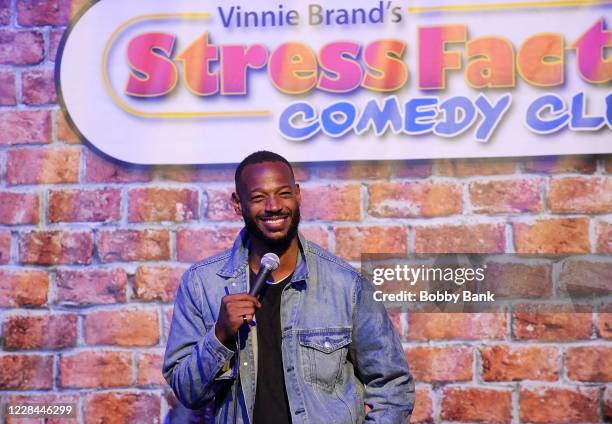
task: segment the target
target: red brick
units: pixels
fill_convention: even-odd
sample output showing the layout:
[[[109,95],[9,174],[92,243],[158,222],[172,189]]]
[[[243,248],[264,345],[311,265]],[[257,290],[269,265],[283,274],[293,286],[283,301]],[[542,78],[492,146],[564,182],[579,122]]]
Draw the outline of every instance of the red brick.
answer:
[[[427,177],[432,175],[432,162],[427,160],[411,160],[409,161],[400,161],[395,164],[393,168],[393,175],[398,178],[404,178]]]
[[[489,290],[495,293],[495,298],[534,298],[538,299],[549,297],[553,294],[552,265],[547,264],[512,263],[506,262],[487,262],[486,265],[485,279],[481,282],[481,290],[485,291]]]
[[[8,110],[4,111],[0,111],[0,145],[35,144],[43,144],[50,143],[51,139],[51,124],[50,111],[46,110],[27,110],[13,111]]]
[[[236,214],[231,203],[231,195],[234,190],[233,188],[227,188],[225,189],[210,189],[206,190],[207,202],[207,208],[206,217],[214,221],[236,221],[243,220],[241,216]]]
[[[466,387],[448,387],[443,390],[441,405],[441,420],[448,421],[478,422],[493,423],[510,423],[512,419],[512,398],[510,390],[487,389]]]
[[[356,184],[340,185],[310,186],[301,188],[301,215],[303,219],[308,220],[343,221],[358,221],[360,218],[360,186]]]
[[[604,420],[605,422],[609,422],[612,421],[612,387],[606,387],[604,394],[604,408],[603,412]]]
[[[597,327],[599,338],[612,339],[612,312],[599,312],[598,317],[598,322]]]
[[[406,356],[413,375],[416,381],[425,382],[442,382],[463,381],[472,380],[472,374],[473,355],[471,347],[455,345],[453,346],[434,346],[413,347],[406,349]]]
[[[503,253],[505,250],[505,237],[503,224],[480,224],[446,225],[441,225],[421,226],[415,227],[415,251],[418,253]]]
[[[562,293],[566,293],[573,298],[580,297],[588,297],[612,295],[612,263],[580,260],[566,260],[563,264],[560,274],[559,273],[557,284]]]
[[[0,30],[0,65],[31,65],[39,63],[43,60],[44,54],[44,42],[42,34],[36,31],[18,31]]]
[[[421,387],[416,387],[416,397],[414,409],[410,419],[410,424],[421,423],[428,423],[433,422],[433,403],[431,390],[429,388]]]
[[[553,212],[573,212],[596,213],[606,213],[612,211],[612,177],[555,177],[550,180],[548,194],[548,207]]]
[[[77,318],[76,314],[70,313],[65,314],[25,315],[10,316],[6,319],[3,330],[4,338],[4,347],[10,349],[59,349],[76,346],[77,324]]]
[[[606,173],[612,173],[612,155],[605,155],[604,157],[603,155],[604,163],[604,169]]]
[[[71,0],[17,0],[17,22],[22,26],[40,26],[51,25],[60,26],[69,24]]]
[[[324,226],[308,226],[300,225],[299,230],[304,236],[307,240],[312,241],[326,249],[329,249],[329,233]]]
[[[408,314],[408,340],[449,340],[456,339],[469,340],[492,339],[502,339],[506,336],[507,330],[507,322],[505,313],[419,313],[417,312]]]
[[[486,381],[508,381],[535,380],[556,381],[559,376],[559,351],[556,347],[544,346],[525,346],[498,345],[494,346],[486,346],[480,348],[483,364],[483,379]]]
[[[234,182],[234,167],[230,167],[226,165],[165,165],[155,167],[154,175],[157,180],[169,180],[183,182]]]
[[[339,227],[334,229],[334,234],[336,241],[336,254],[344,259],[349,260],[359,259],[362,253],[407,253],[407,228],[398,226],[391,226],[385,227],[373,226],[369,227],[363,226],[351,226],[349,227]]]
[[[102,262],[127,261],[166,260],[170,259],[169,232],[165,230],[103,230],[98,233],[97,244],[98,254]]]
[[[53,69],[47,69],[45,70],[39,70],[27,71],[22,73],[22,103],[30,105],[37,105],[55,103],[57,98],[56,95]]]
[[[59,28],[61,29],[52,29],[50,32],[50,42],[48,56],[50,61],[55,62],[59,44],[64,33],[66,29]]]
[[[47,304],[48,289],[49,281],[47,273],[44,271],[23,269],[13,270],[0,269],[0,307],[7,307],[36,306],[41,306]]]
[[[60,404],[72,404],[74,409],[70,415],[62,415],[61,418],[26,418],[15,415],[7,417],[6,424],[78,424],[78,409],[79,396],[75,394],[63,394],[59,395],[48,392],[42,395],[30,393],[25,395],[14,395],[4,396],[0,399],[0,403],[10,403],[14,405],[38,405],[45,404],[49,405]]]
[[[38,194],[34,193],[16,192],[0,191],[0,203],[2,207],[0,210],[0,224],[5,225],[34,224],[39,224],[39,198]]]
[[[122,269],[117,268],[113,269],[98,269],[74,270],[58,270],[56,276],[56,292],[57,302],[64,304],[75,304],[79,305],[125,303],[127,300],[127,273]]]
[[[90,232],[45,231],[44,231],[34,231],[30,232],[19,234],[19,258],[20,262],[28,264],[52,265],[59,264],[88,264],[92,262],[93,248],[93,238]]]
[[[368,179],[384,179],[389,178],[391,166],[392,162],[386,161],[374,161],[370,162],[352,161],[353,162],[329,163],[322,163],[317,165],[319,178],[332,179],[355,179],[359,180]]]
[[[612,222],[599,221],[597,225],[597,252],[602,253],[612,253]]]
[[[475,213],[484,213],[488,214],[503,213],[513,213],[536,212],[542,211],[543,206],[541,193],[543,184],[541,179],[512,179],[508,180],[481,181],[469,183],[469,196]]]
[[[169,302],[174,301],[181,277],[186,270],[186,267],[150,266],[140,266],[137,270],[134,279],[134,295],[137,299],[149,301],[156,301]]]
[[[59,365],[60,386],[63,388],[81,388],[114,387],[128,386],[132,384],[132,353],[125,351],[81,351],[81,352],[61,355]]]
[[[183,229],[178,232],[176,240],[177,259],[182,262],[194,262],[218,253],[232,246],[239,230],[237,227],[223,227],[221,228]]]
[[[517,168],[516,160],[512,158],[480,158],[476,159],[445,159],[435,161],[438,175],[453,177],[465,177],[479,175],[487,176],[490,175],[515,174]]]
[[[548,387],[540,387],[538,388],[525,388],[520,390],[520,416],[521,422],[542,423],[579,423],[588,422],[592,423],[599,422],[598,417],[598,396],[597,389],[593,388],[580,388],[572,389]]]
[[[88,149],[85,152],[85,160],[86,164],[85,175],[85,181],[92,183],[102,183],[106,182],[113,183],[146,182],[151,180],[151,174],[150,167],[141,166],[124,163],[102,157]]]
[[[119,189],[105,188],[106,189],[86,190],[52,190],[49,194],[49,203],[47,216],[50,222],[101,222],[118,221],[120,217],[121,191]]]
[[[299,183],[309,180],[313,171],[311,166],[304,164],[297,164],[293,163],[292,166],[294,173],[295,181]]]
[[[462,195],[462,185],[448,182],[418,181],[405,183],[375,183],[368,185],[368,213],[373,216],[378,217],[406,218],[419,217],[433,217],[457,214],[461,213],[463,208]]]
[[[30,148],[17,150],[8,151],[7,182],[10,184],[44,184],[67,183],[77,183],[79,179],[80,150],[61,148],[38,148],[36,149]]]
[[[516,339],[534,339],[548,341],[560,341],[586,339],[591,338],[593,327],[592,318],[592,314],[588,307],[584,309],[578,308],[581,312],[571,312],[574,308],[570,306],[562,306],[543,305],[532,308],[530,307],[519,307],[514,311],[513,320],[513,333]]]
[[[158,312],[151,310],[123,309],[124,310],[100,311],[86,314],[84,320],[84,336],[86,344],[95,345],[142,346],[149,346],[156,345],[159,341],[159,334],[160,330]]]
[[[546,157],[540,157],[526,161],[523,165],[524,170],[528,172],[553,174],[560,173],[578,173],[591,174],[595,172],[596,168],[596,156],[548,156]]]
[[[57,139],[68,144],[80,144],[81,142],[80,136],[74,132],[62,110],[61,110],[56,113]]]
[[[138,355],[137,370],[138,370],[137,377],[137,383],[139,386],[150,385],[167,385],[161,371],[164,357],[163,352],[155,352],[153,353],[143,353]]]
[[[10,8],[11,4],[10,0],[0,0],[0,25],[8,25],[10,22],[11,11]]]
[[[11,232],[6,232],[0,231],[0,264],[8,264],[10,260],[11,252]]]
[[[2,71],[0,74],[0,105],[5,106],[11,106],[16,105],[16,96],[15,75],[13,72],[7,71]]]
[[[561,218],[559,219],[541,219],[531,223],[514,222],[513,224],[515,249],[517,253],[536,254],[583,253],[587,253],[590,251],[589,230],[589,218]]]
[[[53,356],[48,355],[1,354],[0,357],[0,368],[2,371],[0,374],[0,390],[22,390],[51,389],[53,376]]]
[[[128,191],[129,198],[128,219],[131,222],[143,222],[170,221],[181,222],[199,218],[199,195],[196,190],[186,189],[162,188],[139,188]]]
[[[160,424],[161,402],[159,395],[144,393],[123,393],[93,393],[86,396],[85,401],[85,415],[87,423],[137,424]]]
[[[572,380],[591,382],[612,382],[612,346],[601,345],[597,346],[590,345],[588,346],[568,347],[565,354],[565,364],[567,371],[568,378]]]

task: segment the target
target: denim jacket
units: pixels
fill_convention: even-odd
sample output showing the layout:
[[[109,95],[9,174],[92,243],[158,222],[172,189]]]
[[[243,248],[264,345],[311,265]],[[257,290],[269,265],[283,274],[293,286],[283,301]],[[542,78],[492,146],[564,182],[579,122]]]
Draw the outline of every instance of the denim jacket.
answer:
[[[360,276],[351,266],[315,244],[307,241],[299,234],[300,252],[292,279],[282,292],[280,312],[283,368],[292,423],[407,423],[414,405],[414,385],[401,344],[383,306],[373,300],[371,284]],[[236,410],[236,423],[252,422],[257,380],[257,356],[266,353],[257,351],[256,326],[243,326],[239,335],[239,353],[224,346],[215,336],[214,328],[223,295],[248,291],[248,241],[244,228],[232,248],[194,265],[184,274],[178,290],[163,366],[163,374],[181,403],[190,408],[198,408],[214,400],[215,423],[233,423]],[[366,416],[363,405],[368,405],[370,409]]]

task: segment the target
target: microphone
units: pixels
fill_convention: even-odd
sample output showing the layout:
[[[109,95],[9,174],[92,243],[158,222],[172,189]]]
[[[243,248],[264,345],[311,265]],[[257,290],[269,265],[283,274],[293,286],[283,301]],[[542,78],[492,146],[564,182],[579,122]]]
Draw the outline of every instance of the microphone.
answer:
[[[261,291],[264,286],[264,284],[272,272],[279,267],[280,261],[277,255],[273,253],[266,253],[262,258],[260,263],[260,267],[255,279],[250,288],[249,294],[257,297]]]

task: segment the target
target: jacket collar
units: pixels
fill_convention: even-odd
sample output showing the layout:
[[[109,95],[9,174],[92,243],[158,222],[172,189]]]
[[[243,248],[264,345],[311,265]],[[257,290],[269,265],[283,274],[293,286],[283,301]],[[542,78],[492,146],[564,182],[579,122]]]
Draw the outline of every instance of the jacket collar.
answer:
[[[231,249],[230,257],[221,269],[217,273],[220,277],[235,278],[248,267],[248,255],[250,244],[246,228],[242,228]],[[298,231],[299,251],[295,270],[292,278],[292,282],[299,281],[306,281],[308,277],[308,262],[307,258],[308,246],[307,242],[302,233]]]

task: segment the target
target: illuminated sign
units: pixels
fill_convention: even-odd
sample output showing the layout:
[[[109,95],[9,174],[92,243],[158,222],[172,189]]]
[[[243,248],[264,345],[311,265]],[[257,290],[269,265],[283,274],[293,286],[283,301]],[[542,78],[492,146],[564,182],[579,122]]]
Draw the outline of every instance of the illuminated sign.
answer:
[[[328,4],[297,2],[238,2],[135,0],[126,2],[101,0],[79,17],[64,40],[58,71],[60,96],[73,124],[92,144],[110,155],[129,162],[178,164],[235,162],[256,149],[274,150],[295,161],[399,159],[549,155],[612,152],[612,31],[606,27],[612,19],[611,0],[554,0],[538,2],[470,3],[449,0],[417,4],[394,1],[335,1]]]

